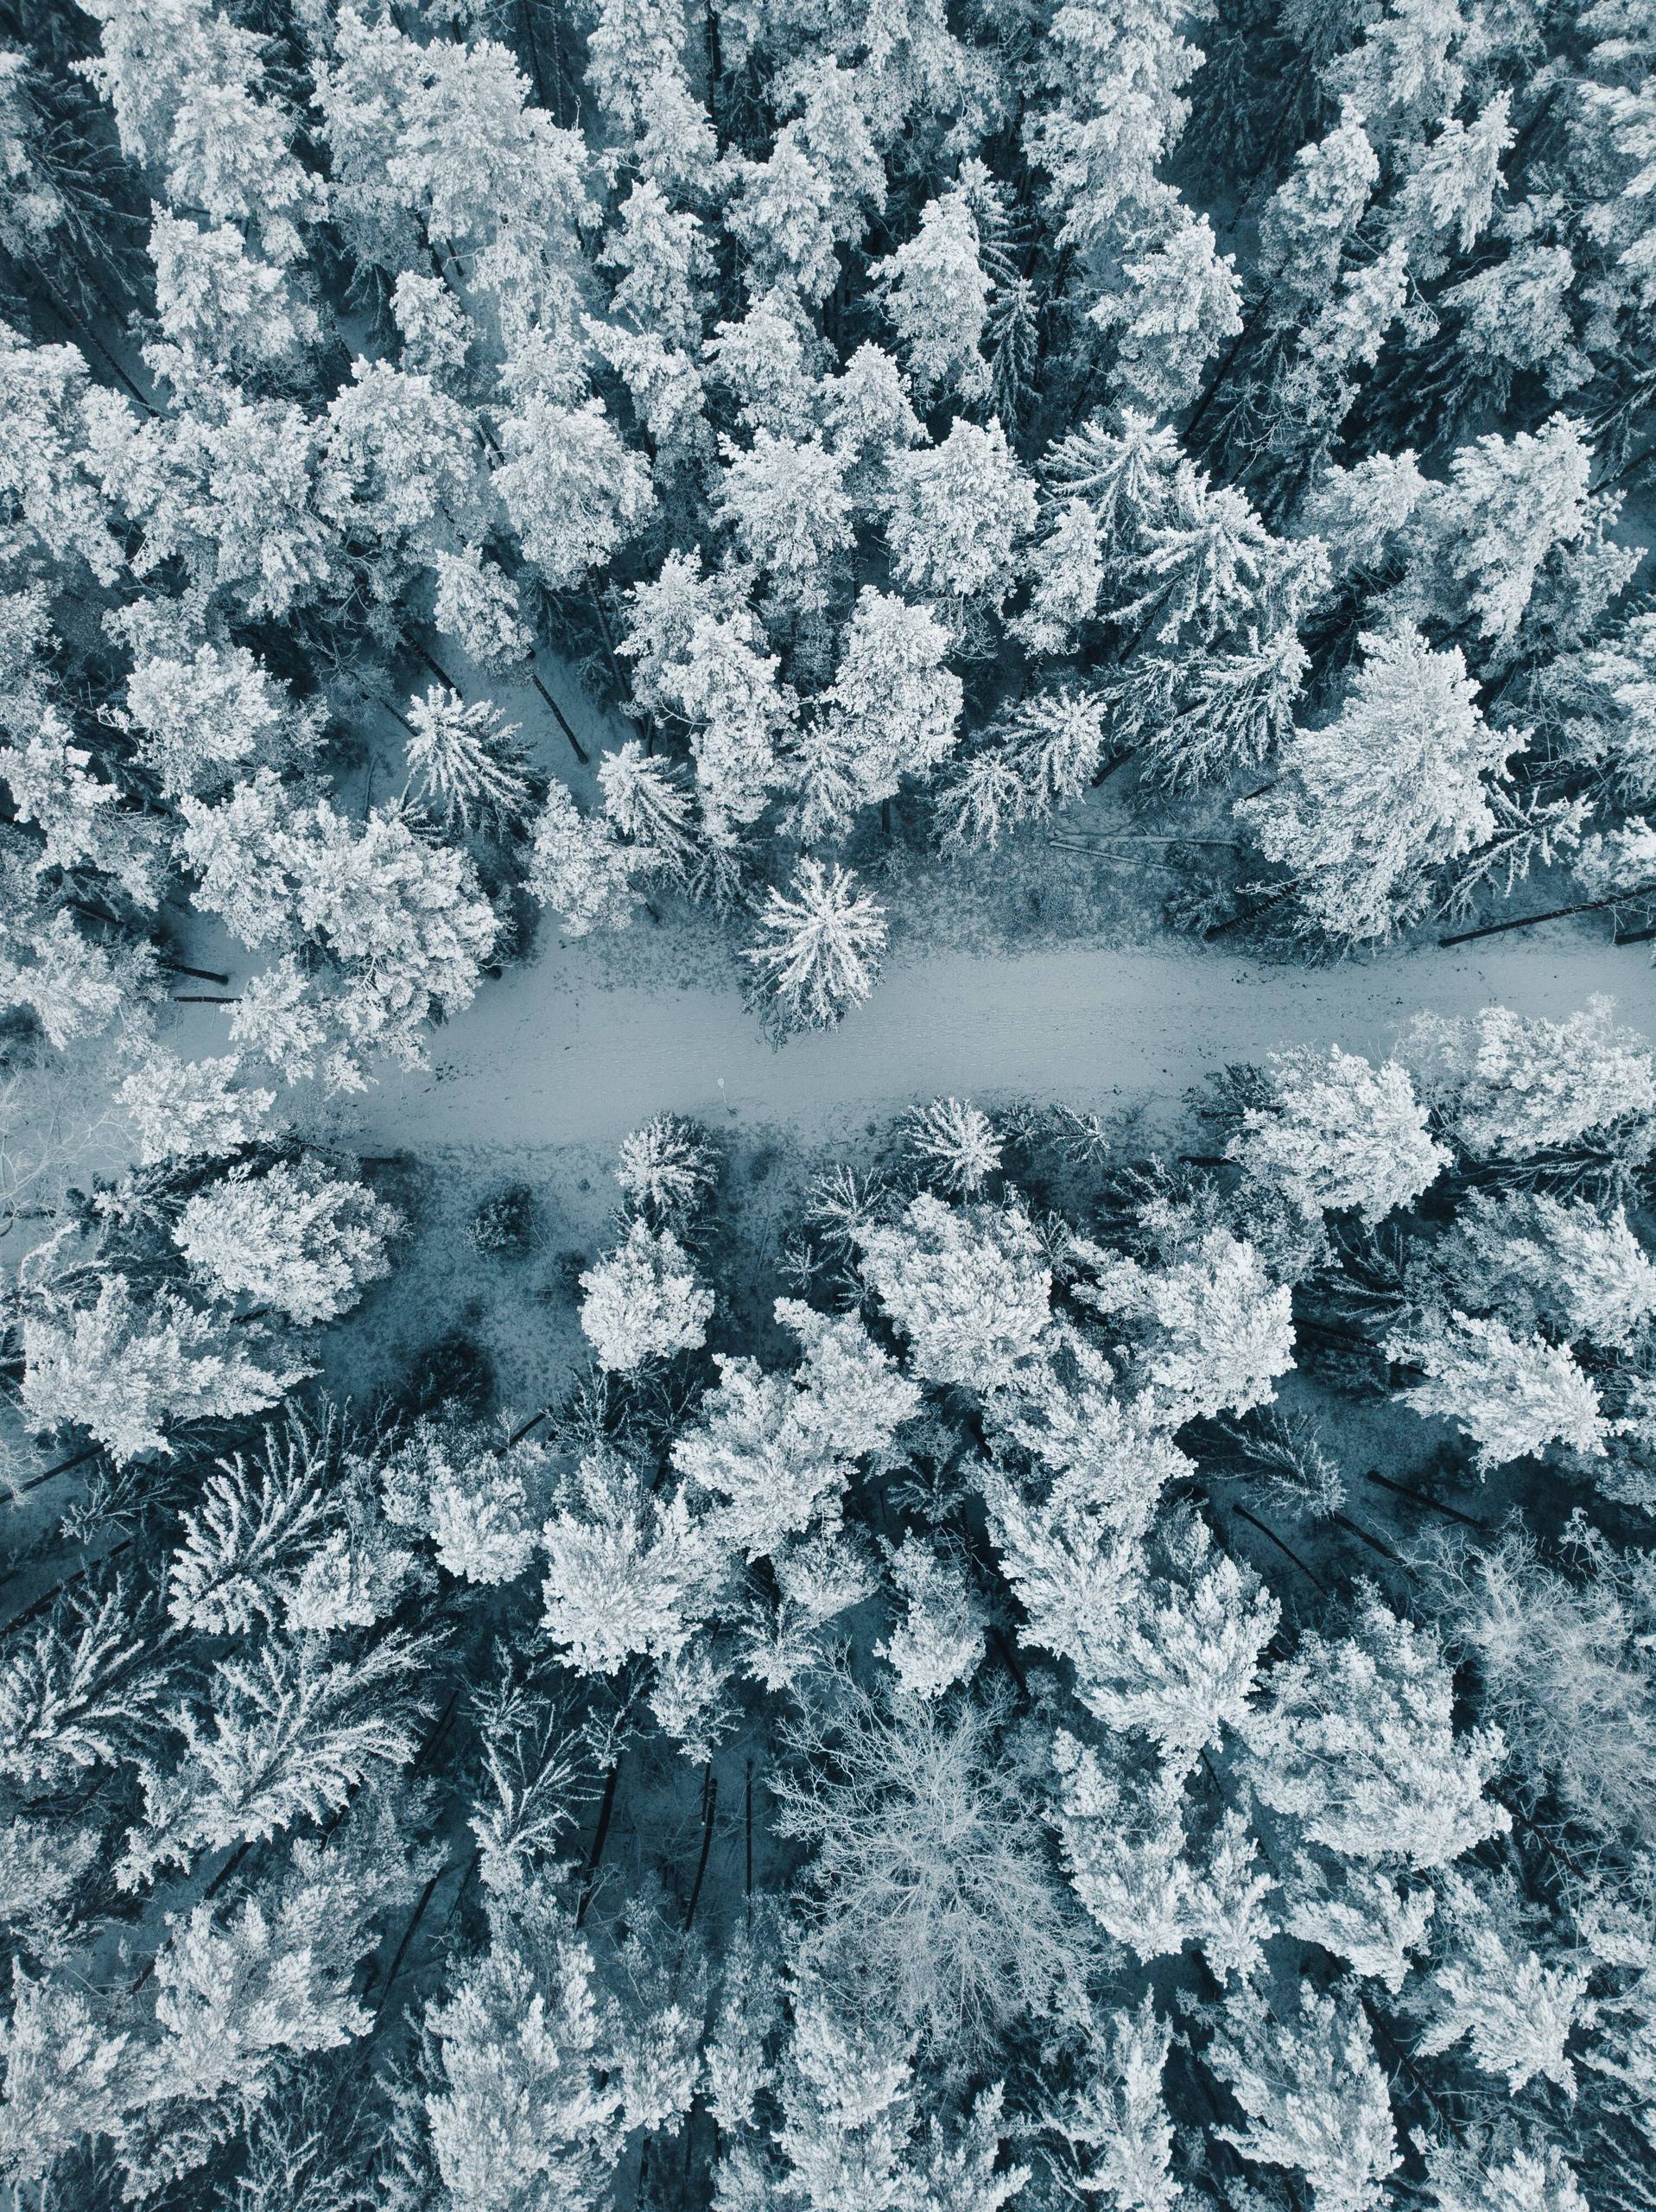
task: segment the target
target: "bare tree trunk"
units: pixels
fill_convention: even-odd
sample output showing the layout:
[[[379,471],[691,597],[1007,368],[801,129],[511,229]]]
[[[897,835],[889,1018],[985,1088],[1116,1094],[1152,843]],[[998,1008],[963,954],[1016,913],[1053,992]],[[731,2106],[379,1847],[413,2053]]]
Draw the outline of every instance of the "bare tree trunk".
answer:
[[[608,618],[595,587],[589,582],[587,588],[588,596],[598,622],[606,654],[618,693],[624,701],[631,696],[630,686],[617,658]]]
[[[416,640],[410,640],[411,647],[416,656],[435,674],[446,688],[463,696],[462,687],[449,675],[424,645]]]
[[[85,1579],[92,1566],[101,1566],[129,1549],[132,1540],[129,1537],[122,1541],[98,1560],[79,1568],[50,1588],[0,1629],[0,1638],[10,1635],[47,1610],[68,1589]]]
[[[52,310],[66,326],[79,333],[83,339],[102,359],[121,384],[149,416],[155,416],[159,411],[109,349],[79,315],[60,302],[54,294],[42,286],[42,294]]]
[[[105,1446],[94,1443],[54,1466],[13,1485],[16,1493],[21,1495],[43,1485],[47,1482],[102,1454]]]
[[[168,973],[227,986],[232,977],[226,973],[205,970],[164,957],[160,963]]]
[[[375,2014],[376,2028],[383,2018],[410,1943],[422,1919],[442,1875],[447,1869],[446,1866],[438,1868],[426,1883],[403,1931],[392,1960]]]
[[[1198,426],[1255,329],[1268,292],[1249,316],[1245,319],[1241,328],[1224,354],[1187,420],[1183,435],[1187,442]]]
[[[1296,1554],[1277,1533],[1243,1506],[1233,1500],[1230,1503],[1232,1511],[1264,1535],[1294,1564],[1322,1593],[1329,1595],[1327,1586],[1310,1567]]]
[[[1418,1507],[1426,1508],[1482,1534],[1488,1534],[1487,1524],[1427,1493],[1415,1490],[1388,1478],[1374,1470],[1367,1471],[1365,1478],[1387,1491],[1409,1500]]]
[[[590,755],[581,744],[572,726],[547,689],[538,674],[531,666],[530,672],[530,681],[550,710],[555,721],[583,766],[590,763]]]
[[[510,1433],[504,1446],[500,1447],[501,1455],[532,1432],[538,1425],[548,1418],[550,1408],[542,1408]]]
[[[1558,97],[1558,88],[1555,85],[1546,94],[1535,112],[1518,135],[1503,163],[1509,175],[1514,173],[1532,137],[1551,112]]]
[[[704,41],[707,73],[707,104],[717,148],[719,141],[718,85],[721,72],[720,39],[717,14],[712,0],[704,0]]]
[[[1329,1517],[1335,1524],[1343,1528],[1390,1561],[1407,1570],[1407,1562],[1381,1540],[1343,1513],[1335,1512]]]
[[[686,1910],[683,1927],[687,1935],[692,1928],[707,1866],[714,1833],[717,1799],[717,1777],[710,1760],[705,1770],[703,1788],[703,1825],[700,1853],[692,1891]]]
[[[253,1839],[248,1837],[238,1846],[203,1892],[203,1902],[211,1901],[233,1877],[253,1847]]]
[[[414,733],[412,722],[395,704],[376,693],[370,695],[381,708],[393,717],[411,736]]]
[[[1294,886],[1288,886],[1270,899],[1253,907],[1243,910],[1221,922],[1210,925],[1204,932],[1205,941],[1211,941],[1280,906],[1291,894]]]
[[[456,1686],[425,1742],[418,1750],[411,1764],[410,1771],[417,1773],[426,1768],[448,1729],[460,1700],[460,1688]]]
[[[530,0],[519,0],[519,14],[523,38],[529,49],[537,105],[544,110],[548,105],[539,48],[534,30]]]
[[[1484,925],[1470,930],[1443,936],[1438,939],[1439,948],[1446,948],[1549,921],[1599,911],[1642,898],[1656,896],[1656,883],[1647,883],[1595,899]]]
[[[1013,1681],[1018,1693],[1020,1704],[1027,1707],[1031,1702],[1026,1679],[1018,1662],[1013,1646],[1003,1629],[997,1625],[991,1629],[991,1639]]]
[[[1609,480],[1609,488],[1618,486],[1656,457],[1656,442],[1646,447]]]
[[[1097,789],[1136,757],[1133,748],[1130,747],[1114,755],[1098,769],[1092,778],[1091,788]]]
[[[598,1869],[602,1859],[611,1824],[618,1783],[620,1760],[618,1757],[612,1764],[606,1781],[593,1843],[590,1850],[577,1909],[575,1923],[578,1929],[582,1924],[593,1895]]]

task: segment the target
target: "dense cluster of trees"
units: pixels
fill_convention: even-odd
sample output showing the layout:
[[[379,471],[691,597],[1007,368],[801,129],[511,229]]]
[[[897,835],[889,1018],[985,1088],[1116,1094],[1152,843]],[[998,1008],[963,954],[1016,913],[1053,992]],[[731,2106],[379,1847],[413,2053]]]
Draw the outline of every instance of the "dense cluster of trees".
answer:
[[[1125,762],[1141,791],[1209,790],[1232,849],[1221,876],[1175,899],[1181,919],[1209,927],[1247,918],[1336,947],[1368,945],[1554,862],[1576,871],[1564,898],[1646,911],[1656,641],[1621,502],[1647,480],[1656,319],[1650,30],[1640,7],[1433,0],[1094,5],[706,8],[619,0],[86,0],[0,11],[0,404],[3,405],[4,988],[56,1040],[98,1033],[161,987],[173,900],[218,915],[262,968],[229,1020],[238,1052],[347,1087],[465,1001],[540,906],[577,934],[683,895],[733,909],[757,996],[783,1026],[831,1021],[872,988],[888,927],[867,868],[904,842],[970,851],[1042,820]],[[541,674],[579,670],[638,733],[592,760]],[[340,798],[365,723],[390,715],[406,737],[404,788]]]
[[[1634,524],[1656,390],[1656,46],[1631,0],[994,0],[817,9],[799,0],[0,0],[0,1042],[51,1109],[32,1152],[0,1130],[5,1594],[0,1604],[0,2187],[32,2212],[1044,2211],[1092,2200],[1109,2212],[1641,2212],[1656,2157],[1656,1599],[1646,1536],[1656,1499],[1656,1061],[1600,1001],[1567,1020],[1419,1019],[1386,1063],[1302,1049],[1215,1076],[1171,1157],[1088,1116],[936,1100],[800,1190],[756,1245],[706,1133],[663,1116],[621,1147],[614,1236],[555,1280],[591,1358],[551,1406],[502,1406],[477,1349],[451,1332],[388,1396],[330,1398],[331,1329],[385,1282],[410,1232],[397,1172],[301,1135],[287,1085],[359,1090],[523,950],[538,911],[571,938],[698,900],[726,915],[757,1001],[780,1027],[831,1024],[875,988],[904,856],[1025,839],[1110,774],[1226,863],[1175,868],[1174,919],[1347,950],[1494,903],[1529,874],[1648,934],[1656,913],[1656,644]],[[192,912],[246,951],[220,1054],[181,1058],[149,1015],[182,972]],[[523,1211],[502,1199],[476,1241],[507,1267]],[[81,1130],[108,1089],[126,1141]]]
[[[1303,1047],[1214,1078],[1170,1156],[1082,1114],[939,1100],[806,1177],[757,1255],[714,1141],[663,1116],[621,1147],[613,1238],[566,1281],[591,1364],[549,1408],[506,1409],[455,1345],[375,1406],[330,1404],[309,1384],[325,1329],[382,1277],[404,1226],[364,1165],[297,1141],[219,1067],[152,1066],[132,1090],[150,1158],[61,1211],[22,1262],[3,1349],[36,1464],[12,1466],[13,1515],[41,1491],[0,1637],[0,1910],[11,1976],[0,2021],[0,2176],[24,2204],[315,2212],[575,2212],[614,2205],[788,2212],[1272,2207],[1278,2212],[1561,2212],[1646,2202],[1656,2145],[1654,1801],[1656,1261],[1642,1233],[1656,1145],[1656,1060],[1601,1001],[1567,1020],[1420,1018],[1387,1062]]]

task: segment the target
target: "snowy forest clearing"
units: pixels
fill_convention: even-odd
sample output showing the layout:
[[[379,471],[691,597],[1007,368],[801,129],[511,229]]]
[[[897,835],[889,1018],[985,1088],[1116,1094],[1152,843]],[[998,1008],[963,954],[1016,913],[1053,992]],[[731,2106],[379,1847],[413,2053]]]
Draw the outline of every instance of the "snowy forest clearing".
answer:
[[[1496,1003],[1528,1015],[1560,1019],[1602,991],[1615,997],[1618,1018],[1646,1036],[1656,1035],[1656,972],[1640,948],[1610,949],[1602,937],[1557,927],[1462,950],[1424,950],[1321,967],[1276,964],[1174,944],[1135,947],[1082,945],[991,957],[950,950],[892,963],[874,997],[837,1030],[798,1034],[773,1049],[735,987],[581,984],[581,948],[508,971],[433,1039],[428,1071],[384,1067],[373,1090],[326,1106],[331,1133],[370,1152],[613,1145],[655,1111],[676,1110],[719,1126],[728,1117],[822,1139],[913,1102],[953,1092],[989,1103],[1020,1097],[1092,1107],[1174,1102],[1209,1069],[1298,1045],[1332,1045],[1383,1059],[1401,1026],[1419,1011],[1462,1014]],[[223,1017],[208,1007],[181,1009],[171,1043],[193,1058],[224,1052]]]

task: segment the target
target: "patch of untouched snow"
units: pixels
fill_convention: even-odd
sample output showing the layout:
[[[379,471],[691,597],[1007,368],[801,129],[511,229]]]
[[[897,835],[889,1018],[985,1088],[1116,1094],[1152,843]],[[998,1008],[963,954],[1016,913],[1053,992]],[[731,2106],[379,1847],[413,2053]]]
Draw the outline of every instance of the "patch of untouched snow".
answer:
[[[1554,928],[1444,951],[1429,947],[1321,968],[1268,964],[1198,947],[1083,945],[987,958],[949,950],[891,965],[869,1002],[837,1029],[771,1046],[737,989],[725,982],[677,988],[618,983],[573,991],[563,963],[547,958],[485,984],[473,1005],[432,1038],[429,1071],[387,1070],[368,1095],[306,1109],[304,1090],[288,1093],[287,1108],[369,1152],[591,1145],[606,1151],[652,1113],[676,1109],[713,1124],[782,1125],[818,1141],[917,1099],[951,1092],[991,1104],[1017,1096],[1062,1100],[1081,1108],[1170,1103],[1211,1071],[1292,1045],[1336,1043],[1379,1058],[1416,1012],[1467,1013],[1493,1002],[1553,1019],[1581,1007],[1595,992],[1612,995],[1621,1022],[1656,1040],[1656,974],[1642,954]],[[221,1014],[191,1007],[169,1041],[194,1056],[225,1050]]]

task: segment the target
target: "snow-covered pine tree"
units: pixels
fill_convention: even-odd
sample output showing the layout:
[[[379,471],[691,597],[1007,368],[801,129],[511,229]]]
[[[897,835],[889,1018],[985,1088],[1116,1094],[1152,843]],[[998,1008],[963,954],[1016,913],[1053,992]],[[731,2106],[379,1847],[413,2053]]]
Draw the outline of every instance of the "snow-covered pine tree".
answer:
[[[335,1176],[314,1154],[293,1162],[278,1160],[261,1173],[241,1165],[189,1198],[181,1213],[174,1237],[188,1268],[216,1296],[246,1299],[252,1308],[272,1307],[302,1326],[334,1319],[358,1300],[367,1285],[390,1274],[385,1243],[403,1226],[401,1217],[360,1184]]]
[[[1383,2201],[1383,2184],[1401,2161],[1386,2078],[1374,2055],[1370,2027],[1360,2000],[1336,1999],[1301,1983],[1297,2017],[1279,2018],[1259,1994],[1247,1989],[1227,2002],[1208,2059],[1243,2109],[1247,2126],[1221,2132],[1246,2158],[1302,2174],[1317,2212],[1370,2212]]]
[[[625,1374],[650,1360],[698,1348],[705,1340],[706,1325],[714,1308],[714,1293],[700,1285],[689,1258],[669,1228],[652,1229],[643,1219],[631,1221],[620,1245],[581,1275],[582,1328],[593,1345],[601,1367]]]
[[[1505,1808],[1483,1794],[1504,1749],[1498,1731],[1453,1729],[1453,1677],[1430,1634],[1395,1615],[1371,1592],[1349,1634],[1335,1640],[1307,1632],[1291,1659],[1272,1672],[1267,1695],[1239,1724],[1248,1749],[1247,1776],[1262,1803],[1298,1825],[1308,1839],[1350,1860],[1393,1860],[1422,1872],[1446,1866],[1510,1824]]]
[[[1285,790],[1238,803],[1237,814],[1254,833],[1267,860],[1288,872],[1293,896],[1311,925],[1341,944],[1384,941],[1430,911],[1448,864],[1471,853],[1497,830],[1490,794],[1521,741],[1486,723],[1459,652],[1433,652],[1418,632],[1405,626],[1364,637],[1364,658],[1342,711],[1326,728],[1298,730],[1287,750]]]
[[[782,1028],[831,1027],[871,994],[888,934],[883,909],[871,894],[860,890],[853,872],[835,863],[826,868],[809,855],[800,860],[786,892],[771,884],[755,918],[763,935],[742,955],[752,968],[761,1001]]]

